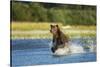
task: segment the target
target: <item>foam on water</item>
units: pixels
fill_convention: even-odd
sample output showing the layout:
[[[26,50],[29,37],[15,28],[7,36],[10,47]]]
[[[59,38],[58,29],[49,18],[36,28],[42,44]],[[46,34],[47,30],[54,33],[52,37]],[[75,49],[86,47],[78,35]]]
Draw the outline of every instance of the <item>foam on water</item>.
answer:
[[[59,48],[56,50],[54,54],[57,55],[66,55],[76,53],[84,53],[85,52],[82,46],[73,44],[72,44],[70,45],[68,46],[70,47]]]
[[[77,53],[85,53],[86,52],[83,46],[77,44],[71,43],[70,42],[68,47],[60,48],[59,48],[55,51],[56,52],[52,54],[56,55],[65,55]],[[94,45],[90,45],[92,46],[89,46],[89,52],[93,52],[96,51]],[[50,48],[52,47],[52,42],[49,44]]]
[[[73,44],[72,43],[69,47],[71,53],[84,53],[85,51],[83,47],[79,45]]]
[[[90,44],[92,45],[87,46],[89,47],[89,52],[96,52],[96,45]]]
[[[67,46],[63,48],[59,48],[55,51],[54,55],[66,55],[70,53],[70,50]]]

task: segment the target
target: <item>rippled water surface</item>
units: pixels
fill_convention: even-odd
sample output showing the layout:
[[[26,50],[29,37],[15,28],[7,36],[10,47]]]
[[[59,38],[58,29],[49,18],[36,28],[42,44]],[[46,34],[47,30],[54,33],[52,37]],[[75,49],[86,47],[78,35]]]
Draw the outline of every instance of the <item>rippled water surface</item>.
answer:
[[[94,38],[72,38],[70,41],[70,43],[77,45],[81,45],[84,49],[85,53],[71,54],[64,56],[56,57],[58,56],[53,56],[50,49],[49,44],[51,41],[50,39],[19,39],[11,40],[11,44],[12,48],[11,51],[12,49],[12,60],[11,58],[12,62],[12,66],[14,67],[15,66],[29,66],[34,65],[49,64],[53,64],[70,63],[85,62],[96,61],[96,51],[93,49],[91,48],[95,48],[96,50],[96,38],[92,37]],[[93,51],[90,51],[91,50]]]

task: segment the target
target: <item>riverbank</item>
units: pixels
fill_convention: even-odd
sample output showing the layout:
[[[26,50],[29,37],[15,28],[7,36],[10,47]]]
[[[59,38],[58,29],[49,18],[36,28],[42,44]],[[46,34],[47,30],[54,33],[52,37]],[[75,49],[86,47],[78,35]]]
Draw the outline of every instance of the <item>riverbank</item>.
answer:
[[[34,39],[38,38],[36,39],[40,38],[38,39],[43,38],[52,38],[52,35],[49,30],[50,30],[50,24],[52,23],[45,23],[47,22],[41,23],[29,23],[23,22],[25,23],[18,22],[14,23],[16,22],[12,22],[11,29],[11,39]],[[60,23],[57,24],[59,25],[61,30],[63,31],[66,36],[67,34],[70,38],[77,37],[93,37],[91,36],[96,37],[96,26],[91,26],[77,25],[64,25]]]

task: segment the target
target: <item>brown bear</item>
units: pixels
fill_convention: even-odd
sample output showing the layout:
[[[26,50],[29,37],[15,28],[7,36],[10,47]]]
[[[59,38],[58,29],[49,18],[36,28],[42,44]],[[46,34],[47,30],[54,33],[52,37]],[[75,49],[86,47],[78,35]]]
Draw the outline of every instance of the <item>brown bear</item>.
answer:
[[[53,35],[53,41],[52,39],[53,47],[52,45],[51,50],[54,54],[56,50],[60,48],[65,48],[63,47],[68,46],[69,38],[68,36],[67,36],[62,32],[57,24],[52,25],[54,24],[50,25],[51,27],[50,31]]]

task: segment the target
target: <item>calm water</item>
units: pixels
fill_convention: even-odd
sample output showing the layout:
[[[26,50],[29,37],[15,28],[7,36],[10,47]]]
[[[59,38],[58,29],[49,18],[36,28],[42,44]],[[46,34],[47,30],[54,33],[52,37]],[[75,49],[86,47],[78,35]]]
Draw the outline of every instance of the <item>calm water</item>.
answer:
[[[94,38],[74,38],[70,40],[70,42],[75,44],[80,45],[84,48],[85,53],[74,54],[70,54],[65,56],[56,57],[58,56],[53,56],[50,49],[49,44],[51,41],[50,39],[19,39],[13,40],[11,41],[12,49],[12,65],[13,67],[16,66],[28,66],[35,65],[50,64],[69,63],[85,62],[96,61],[96,53],[95,51],[91,52],[88,50],[91,48],[86,48],[84,47],[90,45],[95,46],[96,44],[96,38],[92,37]]]

